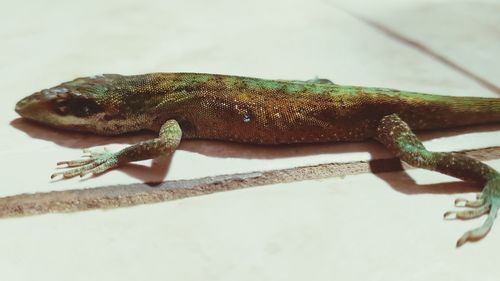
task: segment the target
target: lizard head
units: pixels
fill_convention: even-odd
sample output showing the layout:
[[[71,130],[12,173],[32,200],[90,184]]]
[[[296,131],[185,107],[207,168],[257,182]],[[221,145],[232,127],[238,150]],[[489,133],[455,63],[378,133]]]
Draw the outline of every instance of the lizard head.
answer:
[[[109,88],[112,87],[112,81],[120,75],[107,75],[102,75],[80,78],[67,82],[54,87],[36,92],[20,100],[16,105],[15,109],[18,114],[25,118],[54,127],[59,128],[80,131],[84,131],[103,134],[115,134],[123,132],[116,128],[116,122],[112,122],[116,114],[116,107],[109,95]]]

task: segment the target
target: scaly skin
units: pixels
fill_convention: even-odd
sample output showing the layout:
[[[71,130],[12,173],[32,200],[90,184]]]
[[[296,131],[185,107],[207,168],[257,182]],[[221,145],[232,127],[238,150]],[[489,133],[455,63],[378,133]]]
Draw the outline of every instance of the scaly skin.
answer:
[[[72,169],[51,175],[67,178],[100,173],[128,162],[152,158],[174,152],[182,138],[197,138],[265,144],[280,144],[343,141],[358,141],[371,138],[379,141],[401,159],[417,167],[433,170],[459,178],[484,183],[485,187],[476,200],[457,199],[456,205],[470,207],[466,211],[448,212],[444,216],[454,215],[460,219],[468,219],[489,214],[483,226],[465,233],[457,242],[457,246],[484,237],[490,230],[500,204],[500,174],[490,167],[478,161],[458,154],[427,151],[411,130],[447,128],[468,125],[500,122],[500,99],[489,98],[441,96],[379,88],[370,88],[336,85],[325,79],[302,81],[272,80],[209,74],[181,73],[154,73],[145,75],[126,76],[111,74],[80,78],[34,94],[23,99],[16,104],[16,111],[23,117],[57,128],[110,135],[142,130],[152,130],[160,133],[157,138],[136,144],[117,152],[87,152],[88,159],[58,162]]]

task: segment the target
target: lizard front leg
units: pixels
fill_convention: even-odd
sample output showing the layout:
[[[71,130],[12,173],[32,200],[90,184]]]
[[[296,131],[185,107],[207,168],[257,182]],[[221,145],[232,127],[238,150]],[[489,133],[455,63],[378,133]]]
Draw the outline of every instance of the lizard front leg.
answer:
[[[445,213],[445,219],[453,215],[459,219],[471,219],[487,214],[487,218],[481,227],[466,232],[457,242],[457,248],[468,241],[478,240],[484,237],[490,230],[500,205],[500,174],[492,168],[485,164],[472,158],[459,154],[454,153],[432,152],[427,150],[421,142],[411,130],[408,125],[395,114],[384,116],[377,127],[375,139],[385,145],[388,149],[402,160],[414,166],[440,172],[455,177],[465,180],[470,180],[486,184],[482,192],[478,194],[476,200],[457,199],[454,205],[459,206],[470,207],[470,209],[459,211],[451,211]]]
[[[167,120],[162,126],[159,133],[159,137],[132,145],[117,152],[111,152],[107,151],[101,152],[94,152],[90,151],[87,159],[67,161],[58,162],[57,165],[66,165],[66,168],[72,168],[68,170],[52,174],[51,179],[61,175],[65,178],[71,178],[77,176],[83,176],[87,174],[98,174],[110,169],[129,162],[155,158],[161,155],[165,155],[173,153],[180,143],[182,132],[178,123],[174,120]]]

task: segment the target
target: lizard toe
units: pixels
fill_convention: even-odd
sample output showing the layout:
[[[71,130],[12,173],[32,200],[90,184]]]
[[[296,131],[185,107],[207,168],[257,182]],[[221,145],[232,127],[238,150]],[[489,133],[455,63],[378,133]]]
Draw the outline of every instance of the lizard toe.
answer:
[[[479,227],[472,230],[466,232],[461,236],[457,242],[456,246],[459,247],[469,241],[476,241],[481,239],[485,237],[491,229],[497,214],[498,208],[499,207],[495,205],[490,208],[489,211],[487,218],[483,224]]]
[[[469,241],[476,241],[485,237],[491,229],[497,215],[498,210],[500,207],[500,177],[495,177],[487,182],[483,192],[477,194],[477,200],[471,201],[466,201],[465,206],[476,207],[475,209],[455,212],[449,212],[445,213],[445,218],[448,213],[448,215],[455,214],[456,218],[463,219],[469,219],[481,216],[487,213],[487,217],[483,224],[479,227],[466,232],[461,236],[456,245],[459,247]],[[460,198],[459,203],[463,202]]]
[[[90,173],[95,174],[101,173],[106,170],[111,168],[117,166],[117,162],[116,153],[110,152],[106,150],[102,151],[96,151],[84,150],[84,157],[87,157],[88,159],[77,160],[63,161],[57,163],[58,166],[65,165],[65,166],[59,168],[72,168],[65,171],[57,172],[51,175],[51,179],[55,178],[62,175],[64,179],[72,178],[78,176],[82,177],[85,175]]]
[[[454,201],[456,207],[471,207],[473,208],[482,206],[485,202],[485,200],[481,198],[482,199],[472,200],[468,200],[463,198],[459,198]]]
[[[490,207],[490,205],[489,204],[485,204],[477,207],[478,208],[464,210],[460,211],[449,211],[444,214],[444,218],[447,219],[461,219],[463,220],[476,218],[481,216],[485,214],[489,211]]]
[[[85,175],[86,174],[91,174],[95,175],[100,174],[104,172],[117,166],[118,166],[118,160],[117,162],[116,158],[109,158],[108,160],[98,166],[95,167],[86,171],[85,170],[85,174],[80,174],[81,177]]]

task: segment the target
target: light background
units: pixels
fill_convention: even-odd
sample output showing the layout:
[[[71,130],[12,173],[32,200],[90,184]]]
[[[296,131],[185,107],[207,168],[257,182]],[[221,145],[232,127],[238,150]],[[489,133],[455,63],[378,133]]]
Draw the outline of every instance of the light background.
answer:
[[[341,162],[388,156],[383,147],[371,142],[359,144],[322,145],[318,153],[303,154],[300,147],[271,149],[203,141],[185,142],[174,155],[167,171],[129,168],[114,170],[98,178],[52,182],[48,179],[57,161],[78,158],[83,147],[116,143],[107,147],[117,149],[137,139],[95,137],[52,130],[22,122],[13,110],[15,102],[26,95],[76,77],[102,73],[134,74],[161,71],[207,72],[282,79],[327,78],[338,84],[377,86],[452,95],[499,96],[470,76],[474,75],[498,87],[500,80],[500,1],[388,1],[335,0],[287,1],[95,1],[20,1],[0,3],[0,86],[3,91],[0,116],[1,196],[157,180],[171,180],[302,166],[337,161]],[[500,246],[500,228],[496,225],[486,239],[455,250],[454,241],[465,231],[479,224],[481,220],[466,222],[442,221],[442,213],[451,207],[456,194],[439,194],[414,192],[404,193],[394,187],[410,186],[403,173],[390,173],[382,176],[368,174],[267,186],[169,202],[121,209],[35,216],[0,220],[0,270],[2,280],[330,280],[337,278],[344,280],[492,280],[500,274],[497,257]],[[444,136],[424,142],[430,149],[445,151],[498,145],[499,132],[476,132],[457,136]],[[409,175],[420,184],[455,181],[449,177],[422,170],[411,170]],[[448,65],[414,46],[404,43],[405,37],[448,59],[464,70]],[[363,18],[386,26],[384,31]],[[488,162],[500,170],[500,160]],[[388,29],[398,33],[400,38],[388,35]],[[142,161],[147,167],[152,161]]]

